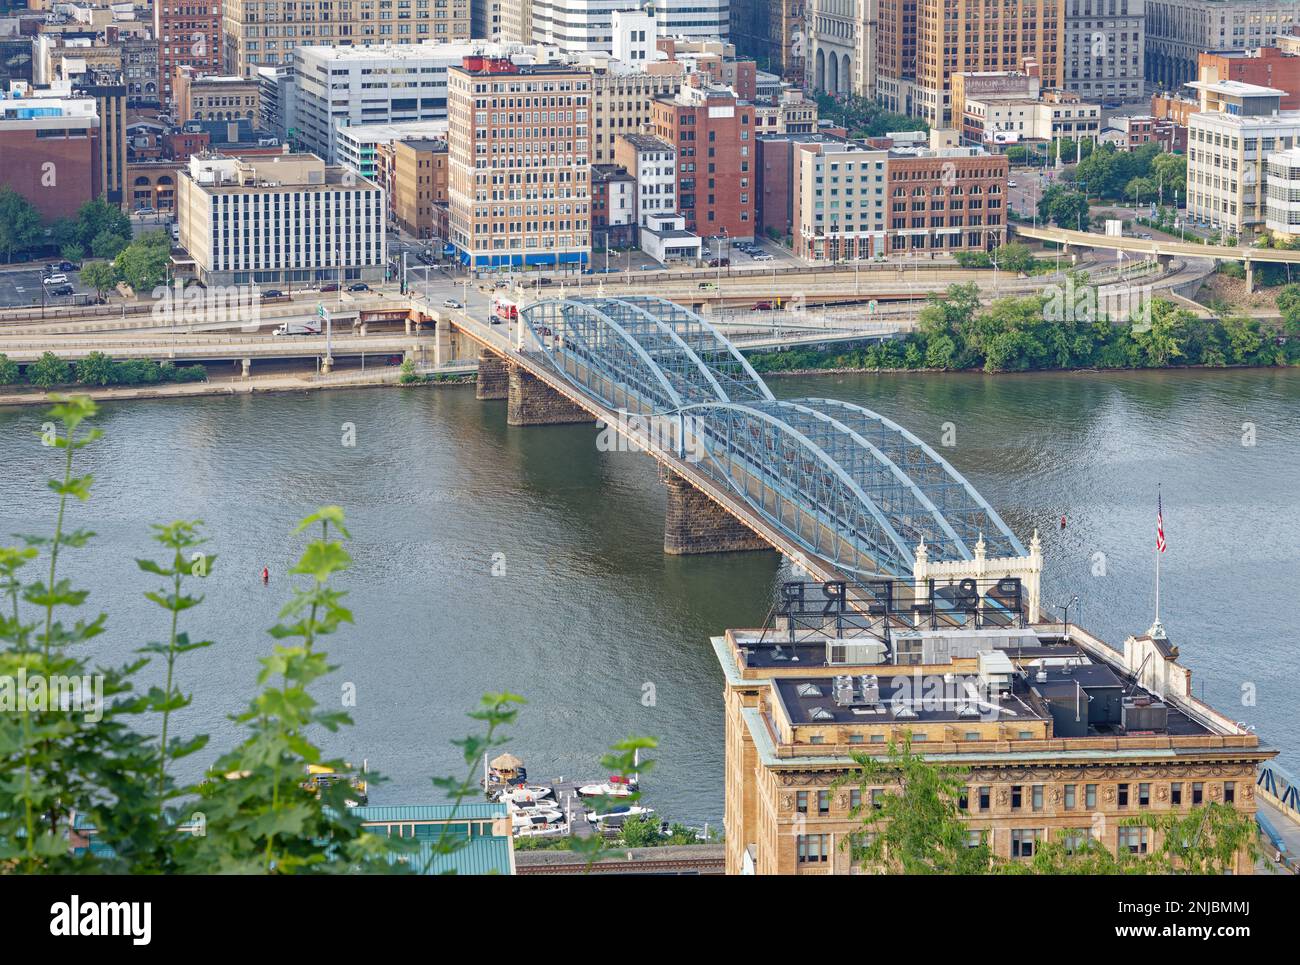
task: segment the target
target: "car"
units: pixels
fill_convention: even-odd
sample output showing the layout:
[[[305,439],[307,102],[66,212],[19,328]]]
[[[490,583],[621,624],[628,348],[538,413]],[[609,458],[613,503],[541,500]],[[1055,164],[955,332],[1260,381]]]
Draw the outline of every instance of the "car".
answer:
[[[703,282],[698,285],[699,290],[704,291],[717,289],[715,283],[711,282]]]
[[[714,258],[709,261],[708,266],[713,268],[724,267],[722,268],[730,267],[731,263],[730,258]]]
[[[399,354],[386,356],[385,363],[390,366],[396,366],[401,365],[404,360],[404,356]]]
[[[541,286],[546,286],[554,284],[554,279],[547,277],[542,277],[537,280]]]
[[[149,205],[144,205],[137,208],[135,212],[137,215],[154,214],[154,208]]]
[[[360,282],[348,286],[348,292],[365,292],[370,291],[370,285]]]
[[[581,274],[585,276],[593,275],[596,271],[592,268],[588,267],[581,270]]]
[[[649,265],[643,265],[639,266],[639,270],[644,271],[655,271],[660,270],[661,266],[656,264],[651,264]]]
[[[759,301],[754,304],[751,310],[754,311],[769,311],[774,307],[770,301]]]
[[[463,304],[460,301],[453,298],[449,298],[443,301],[443,307],[460,310],[464,308]]]
[[[68,279],[66,274],[60,272],[56,272],[48,275],[43,278],[43,283],[48,286],[59,285],[67,283]]]
[[[1007,186],[1010,188],[1015,188],[1018,186],[1017,181],[1013,179],[1009,179],[1007,182]]]
[[[261,292],[261,297],[263,300],[284,297],[284,293],[279,290],[272,289]]]
[[[319,290],[323,293],[338,292],[340,287],[337,282],[329,282],[321,285]]]
[[[767,262],[774,261],[775,259],[773,255],[765,253],[760,253],[752,256],[754,261]]]
[[[72,262],[66,260],[59,263],[58,268],[59,271],[66,272],[74,271],[78,270],[78,266]]]
[[[74,288],[70,285],[64,284],[55,287],[50,290],[49,295],[53,297],[59,297],[74,295]]]

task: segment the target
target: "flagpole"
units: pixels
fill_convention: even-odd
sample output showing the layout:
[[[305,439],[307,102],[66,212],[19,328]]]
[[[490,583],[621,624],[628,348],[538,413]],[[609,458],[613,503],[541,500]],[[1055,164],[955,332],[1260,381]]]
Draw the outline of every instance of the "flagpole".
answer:
[[[1159,539],[1157,539],[1155,549],[1155,624],[1159,626],[1160,618],[1160,553]],[[1158,527],[1162,527],[1162,503],[1160,489],[1160,485],[1158,482]]]

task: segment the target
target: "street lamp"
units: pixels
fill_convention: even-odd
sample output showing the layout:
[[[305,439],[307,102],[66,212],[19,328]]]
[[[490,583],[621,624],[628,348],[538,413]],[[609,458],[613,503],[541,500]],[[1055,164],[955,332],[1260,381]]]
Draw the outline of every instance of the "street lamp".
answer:
[[[1070,608],[1078,603],[1079,599],[1076,595],[1064,604],[1056,605],[1055,608],[1063,611],[1063,637],[1068,643],[1069,637],[1069,612]]]

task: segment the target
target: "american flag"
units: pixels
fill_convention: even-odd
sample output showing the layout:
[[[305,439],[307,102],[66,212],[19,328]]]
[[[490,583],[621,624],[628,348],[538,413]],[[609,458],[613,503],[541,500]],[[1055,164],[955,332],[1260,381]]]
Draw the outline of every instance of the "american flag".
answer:
[[[1166,541],[1163,526],[1163,520],[1162,505],[1160,496],[1158,494],[1158,509],[1157,524],[1156,547],[1159,553],[1164,553],[1166,550]]]

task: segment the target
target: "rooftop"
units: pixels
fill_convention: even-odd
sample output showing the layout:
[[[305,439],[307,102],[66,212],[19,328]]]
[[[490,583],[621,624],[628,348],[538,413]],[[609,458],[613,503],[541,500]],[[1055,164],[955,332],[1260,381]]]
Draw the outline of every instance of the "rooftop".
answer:
[[[622,138],[639,151],[676,151],[672,144],[653,135],[634,134],[620,134]]]

